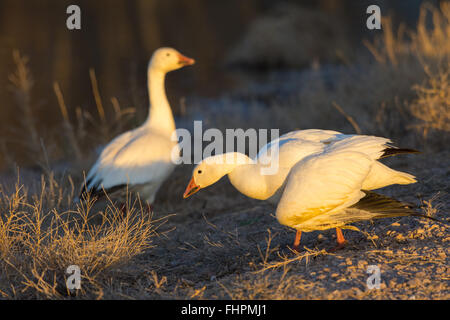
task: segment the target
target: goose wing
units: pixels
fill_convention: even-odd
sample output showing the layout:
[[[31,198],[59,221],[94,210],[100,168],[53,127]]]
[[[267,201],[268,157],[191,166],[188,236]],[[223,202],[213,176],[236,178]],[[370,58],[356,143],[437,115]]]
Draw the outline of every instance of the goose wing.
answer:
[[[385,152],[386,149],[389,148],[392,142],[390,139],[379,137],[374,136],[358,135],[344,135],[346,136],[340,139],[328,140],[330,143],[327,144],[325,151],[328,152],[356,151],[365,154],[371,158],[375,160],[381,158]]]
[[[163,181],[170,173],[173,169],[174,165],[171,160],[171,153],[175,144],[171,142],[168,138],[147,130],[136,130],[127,133],[115,139],[104,149],[96,162],[89,172],[86,181],[86,186],[83,188],[82,193],[89,190],[95,193],[100,192],[104,189],[108,191],[119,189],[128,185],[137,185]]]
[[[343,134],[337,131],[316,129],[308,129],[289,132],[274,140],[262,147],[257,156],[256,159],[262,162],[273,161],[274,157],[278,155],[281,160],[281,167],[293,166],[297,162],[307,156],[320,151],[334,152],[339,151],[357,151],[365,154],[375,160],[388,155],[387,154],[395,154],[399,151],[411,149],[398,149],[391,145],[392,141],[386,138],[362,135],[353,135]]]
[[[334,212],[338,212],[357,203],[365,195],[360,189],[371,168],[373,161],[370,157],[360,152],[348,151],[340,152],[314,154],[305,158],[294,166],[288,176],[284,190],[276,211],[276,217],[280,223],[297,229],[306,231],[326,229],[333,225],[333,221],[329,221],[328,217]]]
[[[317,152],[322,151],[325,145],[323,141],[342,139],[345,135],[337,131],[316,129],[309,129],[305,130],[299,130],[290,132],[283,135],[277,139],[273,140],[261,148],[255,159],[262,163],[269,163],[278,157],[281,167],[292,167],[297,162],[307,156]]]
[[[290,132],[280,137],[280,139],[287,138],[294,139],[298,139],[310,141],[315,142],[320,142],[332,139],[340,139],[344,137],[350,135],[343,134],[339,132],[331,130],[313,129],[307,129],[305,130],[298,130]]]

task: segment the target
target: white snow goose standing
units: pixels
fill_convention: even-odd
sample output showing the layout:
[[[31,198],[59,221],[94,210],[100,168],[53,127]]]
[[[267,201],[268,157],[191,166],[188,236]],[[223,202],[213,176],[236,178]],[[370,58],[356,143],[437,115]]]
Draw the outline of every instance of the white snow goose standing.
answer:
[[[405,153],[416,153],[416,150],[395,148],[389,139],[372,136],[343,134],[335,131],[311,129],[290,132],[271,142],[262,148],[254,160],[241,153],[231,153],[213,156],[205,159],[195,167],[191,180],[184,194],[185,199],[200,190],[213,184],[227,174],[231,183],[238,191],[251,198],[269,201],[277,205],[276,216],[279,223],[294,228],[297,232],[293,248],[298,252],[302,231],[323,230],[336,227],[338,245],[335,249],[342,247],[346,242],[340,228],[357,229],[347,224],[369,219],[413,215],[421,215],[405,204],[370,191],[394,184],[410,184],[416,182],[415,177],[409,174],[391,169],[377,160],[384,157]],[[261,169],[271,164],[260,160],[269,157],[268,161],[274,161],[278,155],[279,168],[275,175],[261,175]],[[277,142],[278,150],[274,146]]]
[[[148,67],[148,89],[150,104],[148,119],[138,128],[124,133],[112,140],[103,150],[95,163],[90,170],[82,187],[80,198],[82,198],[87,191],[96,196],[102,196],[105,192],[114,196],[122,197],[128,192],[136,193],[149,204],[153,203],[156,193],[161,185],[174,169],[174,164],[171,157],[174,148],[177,148],[177,142],[171,139],[173,133],[176,128],[171,109],[166,96],[165,87],[165,75],[169,72],[190,65],[194,64],[194,60],[183,55],[173,48],[160,48],[154,52]]]

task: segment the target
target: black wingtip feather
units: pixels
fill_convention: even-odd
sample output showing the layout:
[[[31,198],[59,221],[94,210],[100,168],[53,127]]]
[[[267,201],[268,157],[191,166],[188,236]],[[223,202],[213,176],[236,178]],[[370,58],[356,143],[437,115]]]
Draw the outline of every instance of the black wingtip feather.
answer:
[[[416,210],[420,207],[416,205],[399,201],[391,198],[387,196],[376,193],[371,191],[363,190],[366,196],[362,198],[359,202],[352,206],[359,209],[378,213],[380,215],[375,218],[399,217],[400,216],[414,216],[428,219],[444,224],[449,224],[446,222],[438,219],[421,213]]]
[[[415,154],[420,153],[420,151],[413,149],[405,148],[401,148],[389,147],[383,150],[383,152],[384,152],[380,158],[383,158],[401,154]]]
[[[97,184],[89,188],[87,186],[91,184],[92,180],[90,179],[89,179],[83,184],[78,198],[81,199],[87,199],[88,193],[91,197],[96,196],[98,196],[100,193],[98,189],[98,186],[100,185]]]
[[[423,214],[419,213],[416,212],[416,213],[411,214],[411,216],[421,217],[422,218],[426,218],[440,223],[448,225],[448,223],[439,219]]]
[[[123,184],[111,187],[107,189],[105,189],[101,187],[101,183],[95,185],[91,188],[87,190],[87,183],[83,185],[83,186],[79,196],[79,199],[86,199],[88,194],[92,197],[94,197],[101,198],[107,194],[111,194],[116,192],[120,190],[126,189],[128,186],[125,184]]]

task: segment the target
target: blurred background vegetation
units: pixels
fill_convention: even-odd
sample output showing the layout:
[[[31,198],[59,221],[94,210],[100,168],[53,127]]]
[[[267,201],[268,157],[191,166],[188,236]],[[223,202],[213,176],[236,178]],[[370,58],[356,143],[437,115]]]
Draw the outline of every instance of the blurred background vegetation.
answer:
[[[0,0],[0,98],[2,102],[0,109],[1,150],[7,151],[0,164],[4,164],[6,156],[21,164],[36,160],[34,153],[53,146],[52,137],[60,136],[62,117],[84,131],[97,125],[99,107],[116,111],[105,113],[104,122],[110,123],[115,119],[123,123],[117,115],[118,110],[133,113],[130,126],[141,122],[147,114],[146,67],[152,52],[160,46],[172,46],[197,60],[196,66],[170,75],[167,85],[169,99],[176,116],[182,116],[185,111],[185,96],[216,97],[236,88],[243,90],[256,78],[275,70],[300,70],[323,64],[350,65],[360,53],[369,53],[361,41],[379,35],[382,31],[369,31],[365,26],[367,5],[379,4],[385,15],[391,15],[395,25],[402,21],[408,26],[414,26],[419,16],[420,0],[387,1],[321,0],[290,1],[248,0],[211,1],[199,0],[105,0],[89,1],[43,0]],[[82,12],[82,31],[71,31],[66,28],[66,8],[71,4],[80,5]],[[12,82],[11,77],[18,69],[22,62],[22,84]],[[100,107],[93,94],[93,80],[98,84],[99,94],[103,101]],[[24,146],[24,135],[31,138]],[[103,131],[105,141],[111,137]],[[440,1],[430,1],[438,7]],[[82,141],[80,135],[72,138]]]

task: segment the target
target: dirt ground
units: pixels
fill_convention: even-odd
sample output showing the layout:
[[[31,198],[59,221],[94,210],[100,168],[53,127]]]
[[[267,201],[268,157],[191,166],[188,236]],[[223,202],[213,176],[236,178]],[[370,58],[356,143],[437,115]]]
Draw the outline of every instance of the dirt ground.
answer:
[[[431,220],[412,217],[386,219],[356,224],[361,231],[343,231],[349,245],[333,254],[327,251],[335,246],[335,230],[304,233],[302,239],[304,251],[296,255],[288,249],[294,240],[295,231],[278,224],[274,216],[274,207],[263,202],[246,198],[233,189],[226,178],[218,184],[200,192],[184,202],[175,200],[181,197],[181,192],[188,180],[189,168],[177,169],[172,180],[163,186],[162,193],[170,194],[170,199],[161,199],[165,203],[176,203],[177,207],[167,211],[173,214],[159,230],[160,236],[155,239],[154,247],[111,274],[107,297],[114,298],[162,299],[384,299],[450,299],[449,245],[450,237],[447,226]],[[447,165],[449,152],[435,154],[412,155],[390,160],[390,165],[416,174],[419,180],[418,184],[407,186],[395,186],[383,189],[382,193],[404,201],[423,203],[425,212],[448,223],[449,199],[448,195],[450,170]],[[367,289],[367,279],[370,275],[367,271],[369,265],[379,266],[381,274],[380,289]],[[155,203],[156,216],[163,216]]]

